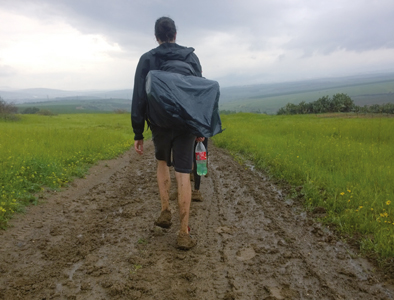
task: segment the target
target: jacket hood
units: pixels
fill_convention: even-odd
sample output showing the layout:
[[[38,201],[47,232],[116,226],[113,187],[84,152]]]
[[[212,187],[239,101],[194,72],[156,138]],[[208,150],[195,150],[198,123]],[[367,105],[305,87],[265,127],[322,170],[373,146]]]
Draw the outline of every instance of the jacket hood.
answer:
[[[194,52],[195,48],[181,46],[175,43],[163,43],[156,48],[151,51],[153,55],[162,59],[169,60],[185,60],[190,54]]]

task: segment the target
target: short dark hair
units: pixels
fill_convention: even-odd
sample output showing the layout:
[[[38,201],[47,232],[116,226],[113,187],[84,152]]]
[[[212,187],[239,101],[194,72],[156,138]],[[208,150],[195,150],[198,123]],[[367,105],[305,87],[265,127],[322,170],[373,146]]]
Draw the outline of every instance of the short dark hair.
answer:
[[[162,17],[158,19],[157,19],[155,23],[155,34],[156,38],[160,39],[160,41],[165,42],[169,42],[174,40],[175,38],[176,32],[177,34],[175,23],[171,18],[167,17]]]

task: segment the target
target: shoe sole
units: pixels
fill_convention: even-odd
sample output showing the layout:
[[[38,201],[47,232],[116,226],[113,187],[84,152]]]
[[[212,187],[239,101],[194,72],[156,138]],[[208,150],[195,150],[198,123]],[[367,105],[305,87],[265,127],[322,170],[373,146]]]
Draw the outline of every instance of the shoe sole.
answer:
[[[192,245],[188,246],[177,245],[177,249],[182,250],[189,250],[196,246],[197,243],[195,241]]]
[[[171,221],[168,225],[168,223],[162,224],[164,223],[158,223],[156,220],[154,223],[155,225],[160,227],[163,228],[170,228],[172,224]]]

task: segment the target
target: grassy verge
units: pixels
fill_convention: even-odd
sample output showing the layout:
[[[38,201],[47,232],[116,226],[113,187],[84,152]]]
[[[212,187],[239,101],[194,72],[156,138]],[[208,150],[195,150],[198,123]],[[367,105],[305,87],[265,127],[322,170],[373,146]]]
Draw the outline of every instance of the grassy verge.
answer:
[[[340,231],[351,234],[360,233],[364,237],[361,244],[363,250],[372,251],[382,258],[394,257],[394,129],[394,120],[390,118],[356,118],[350,119],[337,117],[323,118],[309,115],[299,116],[271,116],[251,114],[236,114],[221,117],[223,124],[226,129],[223,133],[214,137],[215,145],[246,155],[252,159],[257,167],[269,170],[270,174],[297,186],[302,185],[307,207],[324,207],[329,212],[323,221],[336,224]]]
[[[25,205],[36,202],[35,194],[44,188],[57,189],[68,184],[73,177],[83,177],[90,166],[100,160],[113,158],[130,148],[133,142],[133,137],[129,114],[73,114],[71,115],[59,115],[50,117],[34,115],[22,115],[20,122],[0,122],[0,226],[5,227],[7,222],[14,212],[22,210]]]

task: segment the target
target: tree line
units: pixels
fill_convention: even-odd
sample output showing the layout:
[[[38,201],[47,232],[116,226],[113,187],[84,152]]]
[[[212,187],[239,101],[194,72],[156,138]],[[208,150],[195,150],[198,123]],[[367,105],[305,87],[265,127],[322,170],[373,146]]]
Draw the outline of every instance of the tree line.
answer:
[[[14,115],[16,114],[18,110],[16,106],[14,104],[10,103],[8,103],[0,97],[0,119],[7,120],[15,120],[18,118]]]
[[[14,106],[16,105],[12,103],[7,103],[5,100],[0,97],[0,119],[7,121],[15,121],[19,120],[19,117],[17,116],[18,112],[18,107]],[[39,109],[35,107],[28,107],[18,113],[25,114],[36,114],[50,116],[55,115],[54,113],[47,109]]]
[[[303,101],[298,104],[289,103],[284,106],[277,111],[277,115],[309,114],[326,113],[346,112],[365,113],[381,113],[394,114],[394,103],[377,104],[360,106],[355,105],[353,100],[346,94],[342,93],[337,93],[331,98],[328,96],[324,96],[315,101],[307,103]]]

